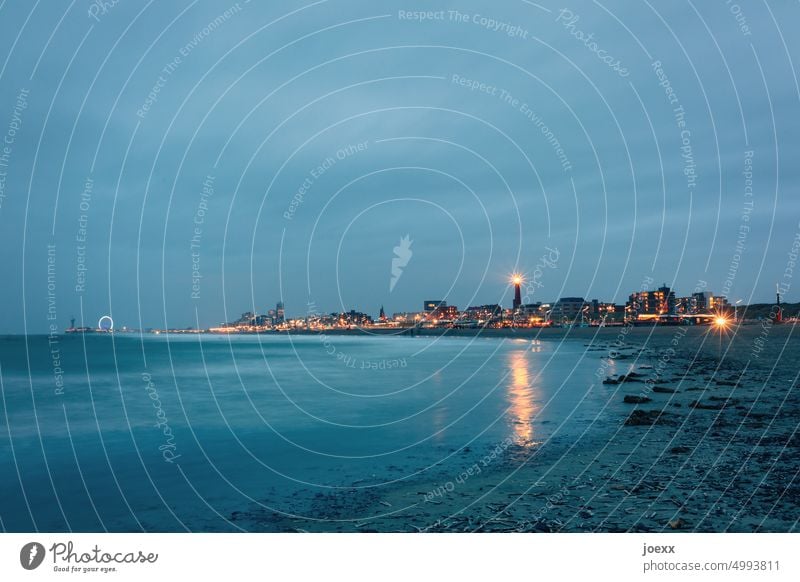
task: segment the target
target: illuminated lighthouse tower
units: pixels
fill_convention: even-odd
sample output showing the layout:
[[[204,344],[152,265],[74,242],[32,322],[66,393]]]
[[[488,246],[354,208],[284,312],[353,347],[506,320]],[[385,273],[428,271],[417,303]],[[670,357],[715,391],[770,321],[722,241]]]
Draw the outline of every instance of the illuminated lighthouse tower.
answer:
[[[521,284],[523,281],[523,276],[517,273],[513,273],[511,277],[511,281],[514,286],[514,298],[512,307],[514,311],[518,310],[521,305]]]

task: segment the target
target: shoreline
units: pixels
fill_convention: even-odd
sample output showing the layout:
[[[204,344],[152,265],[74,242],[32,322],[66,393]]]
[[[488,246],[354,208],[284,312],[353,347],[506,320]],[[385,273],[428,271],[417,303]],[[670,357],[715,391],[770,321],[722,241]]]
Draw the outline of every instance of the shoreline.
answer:
[[[586,344],[587,351],[613,361],[611,370],[625,370],[625,381],[592,385],[608,399],[601,416],[577,439],[554,438],[530,447],[510,444],[486,467],[479,463],[494,449],[458,451],[461,461],[452,467],[438,467],[427,475],[384,489],[341,488],[295,513],[315,517],[293,518],[256,510],[236,511],[230,518],[240,526],[257,531],[342,532],[695,532],[795,531],[798,526],[797,508],[800,503],[800,430],[800,389],[796,389],[797,372],[791,366],[773,367],[780,357],[794,363],[800,352],[791,342],[794,325],[773,329],[768,348],[759,359],[749,358],[758,328],[732,338],[718,358],[716,338],[691,331],[678,335],[675,328],[644,329],[631,328],[621,349],[602,337]],[[599,329],[583,328],[578,336],[561,335],[561,339],[588,339],[583,333]]]

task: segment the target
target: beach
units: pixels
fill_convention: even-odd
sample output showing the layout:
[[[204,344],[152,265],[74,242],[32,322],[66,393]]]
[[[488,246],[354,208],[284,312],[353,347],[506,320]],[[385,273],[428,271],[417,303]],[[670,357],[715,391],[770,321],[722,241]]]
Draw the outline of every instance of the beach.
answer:
[[[356,487],[318,498],[308,507],[315,519],[290,519],[265,510],[239,511],[231,517],[247,528],[288,531],[505,532],[687,532],[788,532],[797,530],[800,489],[798,363],[800,354],[793,326],[752,325],[719,334],[707,327],[574,329],[567,331],[547,330],[546,341],[579,340],[588,352],[598,356],[598,382],[590,388],[603,393],[607,403],[579,438],[557,436],[529,446],[501,442],[482,451],[460,450],[463,461],[456,469],[433,471],[401,486],[366,489]],[[616,382],[625,373],[624,382],[602,384],[608,377]]]

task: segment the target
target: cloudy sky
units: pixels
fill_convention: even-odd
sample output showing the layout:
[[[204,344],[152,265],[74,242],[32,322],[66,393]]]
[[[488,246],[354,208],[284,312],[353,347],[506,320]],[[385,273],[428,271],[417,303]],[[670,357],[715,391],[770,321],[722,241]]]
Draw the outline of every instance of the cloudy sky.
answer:
[[[797,2],[586,2],[470,1],[162,2],[45,1],[0,3],[0,232],[2,270],[0,333],[39,333],[67,327],[71,316],[90,325],[109,313],[120,327],[210,326],[248,311],[264,312],[283,298],[289,315],[355,309],[371,313],[419,310],[424,299],[445,299],[458,306],[511,301],[507,275],[517,269],[538,283],[529,289],[530,302],[577,296],[624,302],[630,291],[667,282],[682,295],[702,287],[747,302],[770,301],[777,282],[788,284],[787,300],[798,300],[788,267],[800,220],[798,137],[800,133],[800,43],[791,24],[800,21]],[[399,260],[394,250],[407,235],[412,242]],[[392,258],[403,264],[392,287]]]

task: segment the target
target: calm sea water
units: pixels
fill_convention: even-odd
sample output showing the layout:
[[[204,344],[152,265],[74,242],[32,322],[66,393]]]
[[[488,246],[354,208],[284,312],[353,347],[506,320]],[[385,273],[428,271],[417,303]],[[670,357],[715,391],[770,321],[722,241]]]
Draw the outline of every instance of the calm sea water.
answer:
[[[401,480],[418,479],[469,451],[479,454],[509,438],[524,447],[586,430],[604,404],[602,391],[590,390],[598,364],[579,341],[551,342],[473,338],[438,338],[319,336],[184,336],[61,336],[54,344],[43,336],[0,337],[2,393],[0,420],[0,518],[5,531],[45,530],[50,531],[231,530],[230,513],[255,504],[295,514],[305,498],[345,487],[388,487]]]

